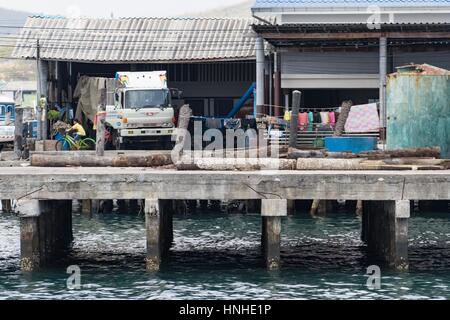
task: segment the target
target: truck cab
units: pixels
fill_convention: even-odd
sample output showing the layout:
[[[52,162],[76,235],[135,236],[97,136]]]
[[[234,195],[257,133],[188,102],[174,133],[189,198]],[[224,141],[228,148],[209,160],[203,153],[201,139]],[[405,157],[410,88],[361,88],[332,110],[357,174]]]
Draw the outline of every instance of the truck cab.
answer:
[[[167,86],[166,71],[160,71],[156,72],[117,72],[116,79],[117,84],[114,96],[114,106],[107,106],[106,122],[112,135],[112,141],[113,145],[117,150],[132,144],[156,143],[161,147],[165,148],[171,146],[172,136],[175,132],[175,112],[172,102],[172,95],[171,91]]]

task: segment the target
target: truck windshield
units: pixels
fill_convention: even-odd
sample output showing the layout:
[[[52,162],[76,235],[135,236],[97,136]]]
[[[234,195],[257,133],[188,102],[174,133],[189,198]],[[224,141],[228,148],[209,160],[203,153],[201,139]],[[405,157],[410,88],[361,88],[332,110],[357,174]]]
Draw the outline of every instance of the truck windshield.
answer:
[[[167,107],[169,104],[169,90],[132,90],[126,92],[125,96],[126,108],[134,109],[138,109],[158,107]]]

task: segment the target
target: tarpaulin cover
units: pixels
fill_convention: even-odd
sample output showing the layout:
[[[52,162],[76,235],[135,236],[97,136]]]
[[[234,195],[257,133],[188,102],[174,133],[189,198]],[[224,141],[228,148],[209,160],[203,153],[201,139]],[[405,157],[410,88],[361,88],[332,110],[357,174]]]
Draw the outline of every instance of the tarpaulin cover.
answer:
[[[105,86],[105,81],[107,87],[108,95],[108,99],[107,104],[112,104],[113,102],[111,97],[114,90],[115,83],[115,79],[95,77],[81,76],[77,84],[76,88],[74,92],[74,98],[79,100],[75,117],[81,121],[82,121],[82,115],[93,122],[99,106],[101,97],[101,91]]]

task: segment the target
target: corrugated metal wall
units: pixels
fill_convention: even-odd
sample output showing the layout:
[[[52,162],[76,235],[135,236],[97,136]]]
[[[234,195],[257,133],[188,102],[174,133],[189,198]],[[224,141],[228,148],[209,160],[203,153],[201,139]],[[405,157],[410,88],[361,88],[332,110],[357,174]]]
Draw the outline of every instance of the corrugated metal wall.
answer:
[[[450,76],[429,76],[404,74],[395,76],[391,75],[389,78],[387,92],[387,108],[388,112],[387,127],[387,143],[389,149],[441,146],[444,157],[450,158]]]
[[[379,74],[379,56],[378,52],[299,52],[290,51],[281,53],[281,70],[283,74]]]

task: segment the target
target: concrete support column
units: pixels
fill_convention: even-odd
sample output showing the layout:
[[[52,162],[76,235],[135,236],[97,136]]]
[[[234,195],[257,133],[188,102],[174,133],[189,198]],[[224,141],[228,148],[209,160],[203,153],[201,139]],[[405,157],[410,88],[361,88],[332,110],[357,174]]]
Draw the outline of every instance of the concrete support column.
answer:
[[[261,36],[256,39],[256,100],[257,116],[260,116],[261,113],[263,113],[265,104],[265,59],[264,44],[264,40]]]
[[[11,213],[12,211],[12,201],[10,200],[1,200],[2,210],[3,213]]]
[[[287,200],[287,209],[288,215],[295,215],[296,209],[296,201],[294,200]]]
[[[281,89],[281,82],[280,61],[280,55],[277,51],[274,54],[274,106],[275,104],[274,110],[274,114],[272,114],[276,117],[280,117],[282,114],[282,109],[280,108],[282,104]]]
[[[445,200],[441,201],[419,201],[419,209],[421,212],[436,213],[445,212],[449,212],[450,207],[449,206],[449,201]]]
[[[262,217],[262,248],[266,264],[268,270],[279,270],[281,261],[280,255],[281,247],[281,218],[287,216],[287,200],[263,199],[261,207]]]
[[[147,270],[152,272],[159,271],[161,264],[167,255],[173,242],[173,238],[172,209],[171,211],[172,204],[170,201],[149,199],[145,199],[145,210],[147,245],[147,251],[146,264]]]
[[[100,209],[100,200],[82,200],[82,214],[90,217],[91,216],[94,214],[98,214]]]
[[[363,237],[367,241],[369,254],[374,260],[395,269],[402,270],[408,270],[409,266],[408,253],[408,230],[410,214],[410,200],[405,201],[368,201],[364,202],[363,225]]]
[[[380,95],[380,117],[381,121],[380,125],[382,136],[383,142],[386,142],[386,134],[387,118],[386,99],[387,77],[387,49],[388,51],[387,38],[382,36],[380,39],[380,52],[379,59],[380,81],[380,89],[379,87]]]
[[[73,240],[72,225],[72,201],[52,201],[24,200],[19,202],[18,207],[21,223],[21,269],[25,272],[32,272],[45,267],[50,264],[59,257],[62,256]]]

